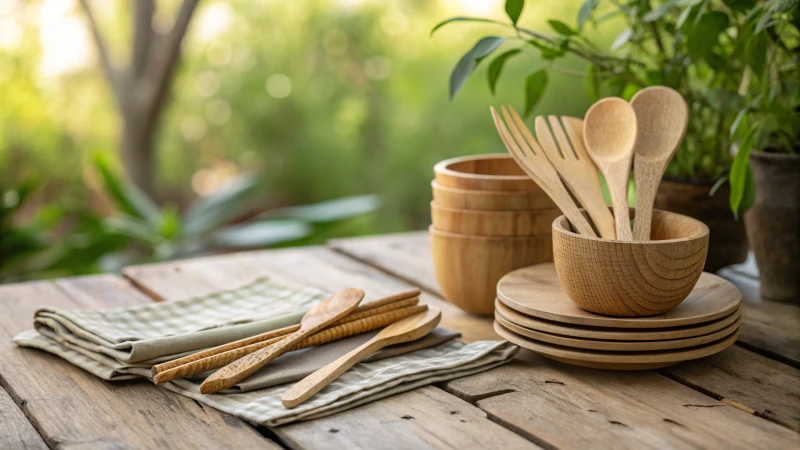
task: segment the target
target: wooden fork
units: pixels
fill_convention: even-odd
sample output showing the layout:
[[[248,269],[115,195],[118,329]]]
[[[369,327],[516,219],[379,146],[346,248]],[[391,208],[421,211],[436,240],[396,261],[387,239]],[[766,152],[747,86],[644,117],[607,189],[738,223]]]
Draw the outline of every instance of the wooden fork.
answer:
[[[614,218],[604,200],[601,187],[597,168],[586,151],[583,141],[583,121],[577,118],[562,116],[560,122],[557,116],[548,116],[547,121],[541,115],[535,118],[535,128],[536,134],[545,154],[561,176],[562,180],[578,201],[585,208],[601,236],[606,239],[616,240],[615,223]],[[517,115],[514,120],[522,122]],[[523,134],[527,133],[527,129],[523,129]]]
[[[589,236],[597,237],[590,224],[580,212],[561,181],[558,174],[538,143],[533,137],[512,107],[502,106],[503,115],[508,125],[508,129],[492,106],[490,109],[498,132],[508,151],[517,163],[549,196],[571,223],[573,227],[578,233]],[[523,135],[519,128],[526,129],[528,137]],[[509,110],[513,112],[515,116],[509,115]]]

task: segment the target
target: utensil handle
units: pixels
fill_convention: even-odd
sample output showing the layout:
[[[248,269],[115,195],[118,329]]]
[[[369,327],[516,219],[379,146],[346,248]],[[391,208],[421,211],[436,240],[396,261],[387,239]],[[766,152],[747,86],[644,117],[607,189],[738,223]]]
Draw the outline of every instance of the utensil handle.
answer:
[[[316,394],[339,377],[345,372],[368,356],[374,353],[385,345],[381,340],[374,338],[369,341],[306,377],[294,385],[280,397],[284,407],[291,409],[299,405]]]
[[[661,172],[658,167],[654,167],[642,158],[634,158],[634,176],[636,188],[636,213],[634,221],[633,234],[634,241],[649,241],[651,228],[652,212],[656,192],[660,182]]]
[[[616,239],[619,241],[631,241],[633,237],[630,225],[630,215],[628,203],[628,170],[610,170],[608,174],[607,184],[612,198],[613,208],[616,227]]]

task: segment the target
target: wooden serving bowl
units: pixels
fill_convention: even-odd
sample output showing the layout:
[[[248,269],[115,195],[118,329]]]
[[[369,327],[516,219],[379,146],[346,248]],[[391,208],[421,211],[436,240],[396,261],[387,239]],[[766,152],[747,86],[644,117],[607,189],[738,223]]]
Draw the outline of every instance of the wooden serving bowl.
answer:
[[[551,235],[552,222],[562,214],[557,208],[534,211],[482,211],[463,209],[446,208],[439,205],[434,201],[431,205],[431,212],[433,227],[440,231],[463,234],[485,236],[520,236]]]
[[[615,241],[580,235],[574,232],[565,216],[558,217],[553,223],[553,246],[555,267],[559,279],[567,295],[583,309],[603,315],[632,317],[657,315],[667,312],[682,302],[691,292],[702,272],[708,250],[709,230],[705,224],[687,216],[653,209],[651,232],[651,241]]]
[[[449,302],[470,313],[489,316],[493,314],[497,283],[503,275],[515,269],[552,260],[552,240],[549,235],[521,237],[505,237],[475,236],[444,232],[429,226],[435,275],[443,295]]]
[[[434,167],[435,179],[439,185],[446,187],[469,190],[495,191],[532,192],[542,191],[540,187],[520,168],[509,154],[483,154],[450,159],[439,162]]]
[[[434,201],[437,205],[448,208],[488,211],[525,211],[557,208],[555,204],[543,190],[518,192],[512,191],[488,191],[457,189],[441,186],[436,180],[431,182]]]

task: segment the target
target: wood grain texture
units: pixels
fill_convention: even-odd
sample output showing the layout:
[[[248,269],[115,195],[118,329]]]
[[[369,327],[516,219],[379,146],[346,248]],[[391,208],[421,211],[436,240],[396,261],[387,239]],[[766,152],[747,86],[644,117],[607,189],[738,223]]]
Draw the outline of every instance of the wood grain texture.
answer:
[[[3,448],[16,449],[48,449],[47,445],[19,407],[4,389],[0,388],[0,444]]]
[[[676,90],[663,86],[651,86],[638,91],[631,99],[630,104],[636,113],[637,131],[636,143],[634,147],[634,176],[636,188],[636,216],[633,229],[633,240],[646,241],[650,239],[651,216],[656,193],[663,174],[683,138],[687,126],[688,116],[688,107],[685,100]]]
[[[703,448],[758,448],[787,449],[797,446],[799,435],[782,427],[746,413],[651,371],[637,372],[602,371],[565,365],[522,350],[515,361],[488,372],[447,382],[446,390],[480,407],[495,421],[548,448],[680,449]]]
[[[583,134],[587,152],[603,174],[612,199],[616,229],[616,239],[620,241],[628,241],[632,240],[628,202],[628,186],[634,146],[637,138],[637,118],[633,109],[623,98],[609,97],[600,100],[592,105],[585,115]]]
[[[624,341],[653,341],[675,339],[684,339],[713,333],[740,321],[741,315],[741,307],[732,313],[719,319],[701,324],[666,328],[652,328],[648,329],[596,327],[566,324],[524,315],[506,306],[497,299],[495,305],[495,317],[501,315],[506,319],[517,325],[536,331],[570,337],[588,339]]]
[[[713,274],[702,273],[695,288],[679,306],[666,313],[657,316],[641,317],[614,317],[595,314],[580,308],[565,292],[555,273],[554,264],[545,263],[516,270],[503,277],[497,285],[497,298],[505,305],[523,314],[562,323],[591,326],[619,328],[663,328],[699,324],[715,320],[728,315],[738,308],[742,300],[741,293],[733,284]]]
[[[543,235],[550,236],[552,223],[562,213],[556,208],[547,210],[525,211],[483,211],[447,208],[438,205],[432,201],[431,206],[431,214],[433,227],[441,231],[453,233],[484,236],[539,236]]]
[[[785,426],[800,433],[800,370],[757,354],[739,346],[735,346],[725,351],[707,358],[688,362],[662,369],[662,373],[684,384],[694,387],[721,401],[743,406],[758,416]]]
[[[509,155],[503,154],[484,154],[447,159],[438,163],[434,166],[435,182],[444,187],[466,190],[490,191],[525,192],[541,193],[542,189],[525,174]]]
[[[320,331],[304,338],[296,344],[292,345],[289,351],[294,351],[331,342],[380,328],[427,309],[427,305],[416,305],[389,311],[346,322]],[[243,346],[236,346],[223,352],[214,354],[163,370],[154,371],[153,383],[160,384],[176,379],[188,377],[223,367],[243,357],[276,344],[277,344],[288,336],[285,335]]]
[[[467,312],[480,315],[492,315],[497,282],[509,271],[541,262],[552,260],[551,245],[551,236],[512,237],[508,236],[504,237],[475,236],[442,232],[432,226],[429,228],[435,274],[441,291],[447,300]]]
[[[583,138],[583,121],[577,118],[562,116],[560,122],[557,116],[548,116],[547,120],[541,116],[535,118],[536,133],[542,148],[570,191],[587,212],[599,234],[603,239],[616,239],[616,234],[614,218],[606,204],[601,187],[597,168],[592,161],[585,149]]]
[[[284,353],[291,350],[306,338],[340,320],[355,310],[365,295],[363,290],[356,288],[349,288],[335,294],[314,306],[303,316],[298,330],[284,337],[277,342],[248,354],[230,363],[210,376],[201,384],[200,391],[204,394],[210,394],[229,388],[248,377]]]
[[[496,311],[495,320],[504,328],[521,336],[545,343],[577,349],[623,352],[632,351],[638,352],[645,351],[658,351],[678,349],[708,344],[720,340],[738,330],[740,323],[740,319],[718,331],[703,335],[687,338],[679,339],[648,341],[627,341],[605,340],[571,338],[529,329],[518,325],[508,320],[501,314]]]
[[[293,408],[301,404],[327,386],[356,364],[377,351],[387,346],[408,342],[419,339],[428,334],[437,326],[441,318],[441,312],[434,307],[405,318],[389,325],[368,341],[303,379],[294,385],[281,396],[281,401],[284,407]]]
[[[525,211],[557,208],[554,203],[544,191],[517,192],[513,191],[488,191],[470,190],[450,188],[441,186],[435,180],[431,181],[433,200],[436,204],[449,208],[488,211]]]
[[[589,236],[597,236],[590,224],[580,212],[564,186],[555,169],[545,155],[543,151],[522,120],[511,107],[502,106],[505,124],[492,106],[490,109],[497,131],[507,150],[517,163],[549,196],[561,211],[568,217],[572,224],[579,233]]]
[[[307,422],[292,424],[275,429],[276,434],[287,442],[291,448],[301,448],[309,450],[374,449],[526,449],[536,449],[541,448],[510,430],[487,419],[484,412],[464,401],[437,388],[428,386],[370,403],[342,413]]]
[[[652,232],[653,240],[644,242],[616,241],[594,239],[572,232],[565,216],[553,222],[553,242],[555,269],[567,295],[582,308],[595,313],[614,316],[648,316],[665,313],[681,303],[691,292],[702,273],[708,248],[709,230],[703,223],[689,217],[662,211],[653,211]]]
[[[718,353],[733,345],[736,339],[737,332],[711,343],[690,348],[673,350],[630,352],[590,350],[558,346],[524,337],[507,329],[495,321],[495,331],[509,341],[534,352],[572,365],[609,370],[644,370],[665,367],[681,362],[705,357]]]
[[[0,373],[5,387],[35,425],[40,435],[50,448],[140,448],[163,449],[171,442],[190,448],[213,449],[234,447],[251,448],[280,448],[244,422],[234,417],[200,405],[192,400],[167,391],[144,381],[119,383],[105,382],[57,357],[37,350],[16,347],[10,340],[19,332],[31,328],[34,310],[45,305],[66,309],[108,307],[107,299],[112,306],[127,306],[144,303],[150,300],[118,278],[110,275],[103,275],[60,280],[57,285],[50,281],[0,286]]]

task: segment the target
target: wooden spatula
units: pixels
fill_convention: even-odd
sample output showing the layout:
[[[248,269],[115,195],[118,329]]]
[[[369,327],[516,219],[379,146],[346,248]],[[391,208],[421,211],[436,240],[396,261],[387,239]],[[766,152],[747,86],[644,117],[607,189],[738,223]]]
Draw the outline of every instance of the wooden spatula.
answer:
[[[361,289],[351,288],[340,292],[325,300],[308,311],[301,320],[300,329],[289,335],[279,342],[243,357],[229,364],[213,374],[202,383],[200,390],[202,394],[211,394],[228,388],[251,375],[265,365],[280,356],[304,338],[324,328],[342,318],[355,309],[363,298],[365,293]]]
[[[558,172],[566,185],[576,198],[587,211],[602,238],[614,240],[616,236],[614,218],[604,200],[601,187],[597,168],[585,150],[583,139],[583,121],[577,118],[562,116],[560,122],[557,116],[548,116],[547,120],[540,115],[534,119],[537,138],[546,155]]]
[[[580,212],[561,181],[555,169],[519,116],[512,108],[503,106],[502,108],[505,119],[508,124],[508,129],[493,107],[490,108],[497,130],[508,151],[520,167],[539,185],[558,207],[579,234],[596,237],[595,233],[588,221]]]
[[[294,408],[310,398],[339,377],[350,368],[368,356],[387,346],[419,339],[431,332],[439,323],[441,316],[440,309],[430,306],[429,309],[389,325],[367,342],[324,367],[311,374],[293,386],[281,396],[281,401],[286,408]]]

